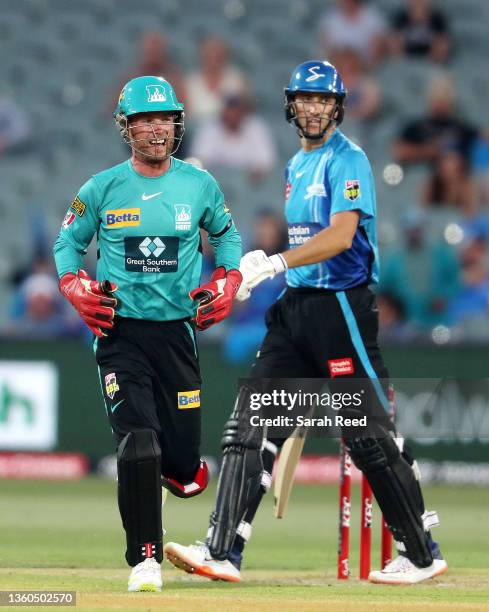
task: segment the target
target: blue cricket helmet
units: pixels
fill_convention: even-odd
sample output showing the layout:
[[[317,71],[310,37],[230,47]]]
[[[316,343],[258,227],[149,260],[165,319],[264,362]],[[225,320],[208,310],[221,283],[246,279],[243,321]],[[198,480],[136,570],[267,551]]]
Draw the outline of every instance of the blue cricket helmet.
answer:
[[[334,94],[343,98],[346,96],[347,92],[339,73],[333,65],[326,61],[321,61],[309,61],[299,64],[293,71],[288,85],[285,89],[286,96],[300,91],[321,93],[326,94]]]
[[[337,102],[337,107],[334,112],[332,119],[338,124],[342,123],[344,112],[344,103],[347,93],[346,89],[340,75],[334,66],[330,62],[319,60],[313,60],[299,64],[293,71],[288,86],[284,88],[285,96],[285,114],[288,122],[294,122],[300,131],[301,129],[298,124],[293,103],[295,94],[299,92],[307,92],[330,95],[336,98]]]

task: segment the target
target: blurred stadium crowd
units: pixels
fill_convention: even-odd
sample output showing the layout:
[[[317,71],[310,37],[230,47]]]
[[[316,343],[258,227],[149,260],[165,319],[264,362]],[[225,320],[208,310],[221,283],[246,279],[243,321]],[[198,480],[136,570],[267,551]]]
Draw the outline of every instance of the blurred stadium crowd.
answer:
[[[327,59],[337,66],[349,91],[344,132],[367,151],[377,182],[382,281],[378,287],[381,333],[386,342],[444,342],[489,341],[489,113],[489,75],[487,71],[489,3],[482,0],[236,0],[20,0],[2,3],[0,14],[0,185],[0,332],[3,336],[35,338],[81,336],[87,332],[59,295],[50,249],[66,209],[81,185],[90,175],[125,159],[129,153],[114,126],[111,115],[121,86],[132,76],[158,73],[169,80],[186,106],[186,133],[179,157],[196,158],[219,180],[247,248],[261,248],[270,254],[285,247],[287,234],[283,222],[283,166],[297,149],[297,135],[283,118],[283,89],[294,66],[308,59]],[[200,337],[221,337],[226,355],[231,361],[249,360],[264,333],[263,312],[283,288],[280,280],[262,284],[227,324]],[[89,251],[87,268],[94,273],[95,249]],[[212,255],[206,251],[205,271],[212,269]]]

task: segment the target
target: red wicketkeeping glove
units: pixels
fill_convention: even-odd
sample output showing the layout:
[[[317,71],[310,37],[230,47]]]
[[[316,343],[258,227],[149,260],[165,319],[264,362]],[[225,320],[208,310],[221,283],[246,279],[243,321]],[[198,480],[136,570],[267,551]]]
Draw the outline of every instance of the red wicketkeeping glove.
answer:
[[[213,273],[209,282],[193,290],[189,294],[190,298],[199,303],[194,320],[198,329],[203,330],[223,320],[231,313],[233,300],[242,282],[242,275],[238,270],[234,269],[227,272],[223,266],[219,266]]]
[[[109,281],[97,281],[91,280],[86,271],[80,269],[77,275],[70,273],[63,275],[59,282],[60,291],[78,312],[80,316],[87,325],[97,337],[105,336],[101,328],[110,329],[113,327],[114,311],[117,301],[111,294],[117,290],[117,286]]]

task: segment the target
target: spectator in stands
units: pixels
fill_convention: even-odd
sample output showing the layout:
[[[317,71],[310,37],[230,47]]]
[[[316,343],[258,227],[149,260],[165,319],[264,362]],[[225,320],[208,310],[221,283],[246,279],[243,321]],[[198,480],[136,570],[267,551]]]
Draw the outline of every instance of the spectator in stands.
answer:
[[[44,272],[36,272],[26,278],[19,289],[20,296],[13,296],[17,304],[23,304],[23,308],[15,313],[7,323],[3,331],[4,335],[33,339],[40,339],[76,336],[80,337],[84,335],[84,329],[78,320],[71,315],[60,297],[56,280],[52,275]]]
[[[400,163],[408,164],[415,163],[423,163],[436,164],[440,155],[447,151],[457,152],[465,160],[469,160],[476,131],[455,112],[453,84],[447,76],[439,76],[431,84],[428,96],[428,112],[426,116],[410,122],[403,128],[400,135],[394,144],[393,150],[394,156]],[[417,101],[413,99],[413,106]]]
[[[125,76],[119,83],[110,104],[110,112],[112,113],[121,89],[129,80],[142,75],[147,75],[162,76],[171,83],[177,95],[178,100],[184,103],[186,102],[184,78],[177,64],[171,55],[167,38],[163,33],[156,31],[144,33],[141,42],[140,62],[129,72]]]
[[[489,315],[489,284],[488,251],[487,238],[481,234],[475,234],[467,237],[463,244],[460,256],[462,271],[462,287],[460,291],[451,301],[448,309],[449,323],[466,325],[470,319],[480,322],[480,318],[485,320],[484,328],[479,326],[479,335],[484,333]]]
[[[225,97],[223,107],[218,118],[214,120],[209,120],[198,127],[191,148],[191,155],[199,159],[205,167],[226,167],[238,169],[248,172],[252,180],[259,180],[265,177],[273,168],[276,162],[276,151],[274,142],[268,126],[263,119],[251,112],[249,97],[236,94]]]
[[[266,332],[264,317],[265,312],[276,300],[281,291],[285,288],[284,278],[278,276],[261,284],[255,288],[248,300],[237,304],[229,321],[229,330],[224,345],[224,352],[227,360],[234,363],[247,362],[255,354]],[[278,215],[270,209],[263,209],[257,213],[254,228],[254,244],[252,249],[262,249],[268,256],[287,248],[287,232],[282,215]]]
[[[228,47],[222,38],[217,35],[212,35],[203,39],[200,45],[199,55],[200,61],[200,69],[189,74],[186,80],[187,103],[186,112],[190,119],[198,121],[217,116],[221,109],[223,98],[229,95],[241,95],[249,90],[242,72],[236,67],[230,63]]]
[[[379,293],[387,293],[399,299],[404,306],[408,320],[413,324],[422,328],[429,328],[435,325],[446,322],[447,312],[447,304],[458,291],[460,267],[455,249],[443,241],[430,239],[427,230],[427,217],[423,212],[411,209],[401,220],[402,243],[392,248],[383,250],[382,265],[382,272],[378,289]]]
[[[8,96],[0,95],[0,157],[7,154],[18,154],[27,152],[32,145],[31,136],[31,127],[29,119],[27,115],[18,104]]]
[[[398,10],[394,15],[392,24],[394,32],[391,37],[391,50],[396,55],[405,55],[411,57],[417,57],[439,63],[445,63],[450,55],[451,41],[447,21],[443,12],[437,8],[431,7],[431,0],[406,0],[406,5]]]
[[[392,294],[385,292],[376,295],[379,317],[379,342],[408,342],[414,340],[420,332],[406,318],[406,311],[405,306],[401,299]]]
[[[352,48],[369,62],[375,63],[382,59],[386,45],[387,28],[383,17],[375,7],[366,5],[366,0],[337,0],[336,7],[329,9],[320,20],[320,31],[321,45],[327,58],[337,48]]]
[[[331,61],[336,67],[338,71],[341,75],[348,92],[348,111],[347,124],[350,120],[363,122],[373,118],[378,114],[380,103],[380,91],[376,80],[368,70],[367,64],[361,54],[353,48],[345,48],[341,49],[337,49],[333,52]]]
[[[435,162],[432,174],[425,183],[422,196],[423,204],[428,207],[443,206],[447,205],[457,207],[468,217],[474,216],[477,211],[477,195],[476,184],[472,176],[468,161],[456,150],[441,151]]]

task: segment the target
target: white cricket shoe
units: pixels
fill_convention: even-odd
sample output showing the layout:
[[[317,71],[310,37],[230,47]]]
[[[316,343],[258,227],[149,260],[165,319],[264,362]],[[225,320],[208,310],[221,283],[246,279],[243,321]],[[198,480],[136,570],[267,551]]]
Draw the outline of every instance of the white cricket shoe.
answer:
[[[188,573],[195,574],[209,578],[213,580],[222,580],[232,582],[241,582],[240,571],[228,560],[221,561],[213,559],[206,544],[198,541],[195,545],[185,546],[172,542],[167,543],[164,547],[164,552],[167,559],[176,567],[183,570]]]
[[[128,592],[139,592],[143,591],[148,592],[160,592],[162,588],[161,566],[154,558],[147,558],[142,562],[133,567],[128,582]]]
[[[368,578],[369,582],[380,584],[414,584],[440,575],[448,569],[447,562],[443,559],[434,559],[430,566],[423,568],[418,568],[405,556],[400,555],[388,564],[383,570],[371,571]]]

